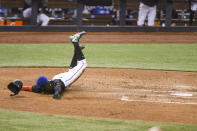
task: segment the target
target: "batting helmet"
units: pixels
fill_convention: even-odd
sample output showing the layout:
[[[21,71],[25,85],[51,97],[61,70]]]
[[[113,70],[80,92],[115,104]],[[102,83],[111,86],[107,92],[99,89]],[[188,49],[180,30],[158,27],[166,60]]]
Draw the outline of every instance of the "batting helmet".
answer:
[[[36,82],[36,86],[39,88],[42,88],[40,87],[48,83],[48,79],[44,76],[40,76],[37,80]]]

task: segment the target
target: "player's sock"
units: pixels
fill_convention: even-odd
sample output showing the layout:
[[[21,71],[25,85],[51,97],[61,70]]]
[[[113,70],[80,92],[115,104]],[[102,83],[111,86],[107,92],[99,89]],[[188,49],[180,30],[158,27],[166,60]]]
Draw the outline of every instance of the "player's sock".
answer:
[[[85,59],[85,57],[78,43],[79,42],[75,43],[77,42],[73,43],[74,46],[77,59],[78,60],[80,61],[81,60]]]
[[[75,50],[73,57],[69,68],[71,69],[77,65],[77,57],[76,52]]]

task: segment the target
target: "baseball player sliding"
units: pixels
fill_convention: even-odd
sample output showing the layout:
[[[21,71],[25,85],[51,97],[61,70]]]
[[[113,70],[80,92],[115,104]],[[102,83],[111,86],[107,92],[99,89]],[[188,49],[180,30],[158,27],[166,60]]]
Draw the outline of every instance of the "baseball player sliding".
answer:
[[[23,86],[23,84],[21,80],[15,80],[9,83],[7,88],[15,94],[10,95],[12,96],[16,95],[18,94],[20,90],[29,91],[37,93],[49,94],[53,94],[53,98],[56,99],[60,99],[61,97],[61,96],[66,89],[70,85],[81,76],[87,66],[87,63],[83,53],[82,50],[84,47],[80,45],[79,44],[79,40],[86,32],[84,31],[73,35],[72,35],[69,37],[74,46],[74,54],[71,62],[70,67],[68,72],[61,73],[56,75],[50,80],[46,79],[48,78],[44,76],[40,76],[37,80],[35,85],[31,86]]]

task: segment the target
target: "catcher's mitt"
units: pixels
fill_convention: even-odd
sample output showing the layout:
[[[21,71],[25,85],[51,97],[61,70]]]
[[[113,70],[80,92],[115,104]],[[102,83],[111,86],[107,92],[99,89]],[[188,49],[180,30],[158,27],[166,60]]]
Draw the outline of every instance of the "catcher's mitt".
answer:
[[[11,82],[10,82],[7,87],[10,91],[14,93],[15,94],[10,94],[10,96],[14,96],[18,94],[21,89],[23,85],[22,81],[20,80],[15,80]]]

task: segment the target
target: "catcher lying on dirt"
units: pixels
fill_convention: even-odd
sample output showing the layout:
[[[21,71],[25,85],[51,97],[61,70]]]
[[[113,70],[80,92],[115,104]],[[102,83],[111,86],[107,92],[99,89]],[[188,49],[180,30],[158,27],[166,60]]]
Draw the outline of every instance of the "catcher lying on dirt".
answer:
[[[78,33],[69,37],[74,46],[74,54],[68,72],[61,73],[56,75],[51,79],[53,80],[49,80],[44,76],[40,76],[37,80],[35,85],[31,86],[23,86],[23,84],[21,80],[15,80],[9,83],[7,87],[9,87],[7,88],[15,94],[11,94],[11,96],[17,95],[18,94],[20,90],[29,91],[37,93],[50,94],[54,94],[53,97],[55,99],[60,99],[62,94],[68,86],[74,82],[83,72],[87,66],[87,63],[82,51],[83,48],[85,48],[81,45],[79,45],[79,40],[86,32],[84,31],[79,33]]]

